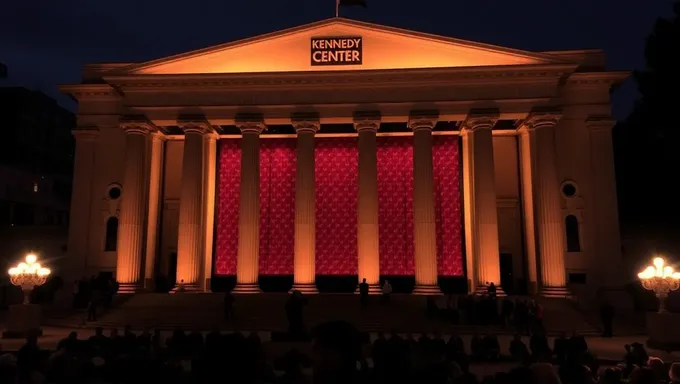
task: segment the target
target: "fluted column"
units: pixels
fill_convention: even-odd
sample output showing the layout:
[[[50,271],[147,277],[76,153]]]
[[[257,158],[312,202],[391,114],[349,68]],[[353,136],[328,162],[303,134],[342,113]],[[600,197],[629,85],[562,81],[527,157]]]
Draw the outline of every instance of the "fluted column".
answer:
[[[183,129],[185,135],[184,143],[180,200],[178,242],[177,269],[176,284],[182,283],[186,290],[198,290],[202,283],[200,279],[202,275],[203,257],[203,198],[203,187],[204,135],[212,131],[212,127],[207,122],[198,120],[184,120],[178,121],[178,125]]]
[[[441,294],[438,284],[436,230],[434,190],[433,162],[432,151],[432,131],[438,120],[438,112],[415,112],[410,116],[408,124],[413,133],[413,193],[415,280],[414,294],[429,295]]]
[[[80,127],[72,131],[75,138],[75,153],[73,175],[73,188],[71,197],[68,239],[67,245],[69,256],[67,262],[68,267],[61,271],[67,285],[89,275],[87,268],[88,264],[88,249],[91,230],[91,225],[93,192],[91,187],[93,177],[96,171],[95,162],[97,154],[99,131],[96,127]]]
[[[565,239],[560,200],[560,186],[557,171],[555,136],[555,127],[562,115],[556,112],[543,112],[539,113],[532,113],[524,123],[529,133],[532,154],[535,159],[535,173],[533,174],[535,189],[536,226],[538,231],[541,284],[540,294],[549,297],[563,297],[569,294],[566,287],[565,254]]]
[[[500,279],[500,265],[497,202],[495,184],[492,130],[498,118],[498,112],[494,110],[471,110],[463,125],[468,140],[471,163],[471,177],[473,200],[471,215],[474,215],[472,233],[474,240],[475,249],[473,249],[477,286],[477,292],[486,293],[487,283],[494,283],[497,288],[497,294],[503,294]]]
[[[147,163],[148,141],[149,132],[155,129],[151,124],[144,122],[131,122],[121,122],[121,128],[125,130],[126,146],[123,185],[123,192],[121,198],[119,230],[118,234],[116,278],[120,286],[119,293],[131,293],[141,289],[142,267],[144,251],[144,243],[146,212]]]
[[[475,229],[474,202],[472,166],[473,154],[470,137],[469,130],[462,129],[460,133],[462,141],[462,156],[463,178],[463,200],[464,222],[465,250],[467,281],[467,293],[474,293],[477,287],[476,260],[477,249],[475,235]]]
[[[295,203],[295,225],[294,284],[292,290],[297,290],[306,293],[318,293],[315,283],[315,217],[316,213],[315,204],[315,134],[319,129],[320,125],[317,118],[293,118],[293,125],[297,134],[296,186]]]
[[[264,123],[258,119],[237,120],[237,125],[242,134],[241,145],[240,203],[239,216],[239,232],[237,262],[237,283],[233,293],[259,293],[258,279],[259,269],[259,191],[260,175],[259,171],[260,155],[260,135],[265,129]]]
[[[149,186],[146,246],[144,276],[144,286],[146,290],[154,290],[154,285],[157,250],[157,245],[159,236],[160,202],[162,178],[163,173],[162,170],[164,162],[164,148],[165,136],[159,133],[151,134],[150,146],[149,173],[148,186]]]
[[[533,176],[535,171],[534,160],[531,151],[533,138],[526,127],[519,128],[519,138],[520,166],[522,203],[526,254],[527,254],[527,272],[528,288],[529,294],[534,295],[538,293],[537,254],[537,248],[535,218],[535,197]]]
[[[210,132],[204,136],[204,159],[203,163],[204,181],[204,210],[203,208],[204,222],[203,228],[204,236],[204,255],[202,279],[202,289],[207,292],[211,290],[211,283],[213,263],[213,248],[215,214],[216,182],[217,155],[216,150],[218,135],[214,132]]]
[[[380,278],[379,243],[378,189],[377,170],[377,146],[376,135],[380,125],[380,115],[376,113],[363,113],[355,115],[354,126],[358,134],[358,190],[357,213],[358,249],[358,278],[360,283],[364,278],[369,285],[369,293],[376,294],[381,293],[379,278]]]
[[[612,130],[616,122],[609,116],[589,116],[585,123],[590,135],[591,181],[592,201],[596,203],[590,205],[591,226],[595,226],[597,235],[593,240],[594,249],[592,254],[597,256],[598,262],[594,264],[598,266],[599,284],[606,288],[620,289],[625,283],[626,273],[622,261],[621,242],[617,198]]]

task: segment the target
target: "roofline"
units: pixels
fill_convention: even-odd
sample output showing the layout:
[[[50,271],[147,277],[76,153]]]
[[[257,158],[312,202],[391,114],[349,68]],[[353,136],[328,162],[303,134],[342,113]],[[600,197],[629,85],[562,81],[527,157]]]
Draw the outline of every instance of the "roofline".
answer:
[[[552,62],[558,62],[569,63],[562,58],[541,52],[533,52],[454,38],[383,25],[337,17],[322,20],[298,26],[251,37],[174,55],[121,67],[115,68],[110,72],[129,72],[158,65],[162,63],[171,63],[179,60],[186,59],[217,51],[246,45],[275,38],[282,37],[315,28],[333,24],[341,24],[411,37],[416,37],[437,42],[462,45],[488,51],[510,53],[520,56]]]
[[[189,80],[196,79],[215,80],[231,78],[246,78],[250,77],[263,78],[279,78],[283,76],[299,77],[322,76],[336,77],[340,75],[349,75],[362,76],[373,74],[395,74],[416,72],[420,74],[449,72],[450,73],[463,73],[496,72],[506,70],[537,71],[556,71],[573,72],[578,66],[573,63],[548,63],[546,64],[508,65],[484,66],[450,67],[420,68],[386,69],[355,70],[337,71],[300,71],[278,72],[256,72],[234,73],[215,73],[205,74],[201,73],[181,74],[121,74],[111,73],[102,79],[108,83],[114,83],[118,81],[137,81],[152,80],[156,81],[171,80]]]

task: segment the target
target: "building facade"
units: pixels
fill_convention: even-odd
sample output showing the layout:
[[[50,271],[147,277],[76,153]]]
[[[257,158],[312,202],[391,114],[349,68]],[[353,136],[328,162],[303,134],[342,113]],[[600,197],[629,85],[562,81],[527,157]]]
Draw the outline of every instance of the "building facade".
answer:
[[[257,292],[260,275],[293,275],[295,288],[313,293],[317,275],[355,275],[376,288],[381,276],[415,276],[415,293],[436,294],[439,276],[465,277],[470,291],[484,290],[487,283],[510,286],[520,279],[532,291],[552,296],[621,286],[621,255],[611,134],[610,90],[625,79],[629,73],[605,71],[603,52],[596,50],[529,52],[414,32],[340,18],[335,18],[249,39],[144,63],[86,65],[83,83],[61,87],[79,101],[69,252],[75,276],[114,271],[123,291],[135,291],[150,285],[158,275],[173,275],[188,288],[207,289],[214,277],[236,275],[236,292]]]

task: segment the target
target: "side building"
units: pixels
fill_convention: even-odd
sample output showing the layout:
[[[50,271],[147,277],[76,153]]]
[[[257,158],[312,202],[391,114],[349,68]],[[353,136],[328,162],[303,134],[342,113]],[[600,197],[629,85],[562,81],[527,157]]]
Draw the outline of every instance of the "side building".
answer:
[[[0,245],[0,262],[5,267],[15,263],[27,252],[32,251],[38,253],[42,259],[49,260],[50,267],[58,273],[67,251],[67,240],[74,145],[71,131],[75,126],[75,116],[69,111],[59,106],[55,100],[41,92],[21,87],[1,87],[0,92],[0,128],[3,133],[3,139],[0,143]]]

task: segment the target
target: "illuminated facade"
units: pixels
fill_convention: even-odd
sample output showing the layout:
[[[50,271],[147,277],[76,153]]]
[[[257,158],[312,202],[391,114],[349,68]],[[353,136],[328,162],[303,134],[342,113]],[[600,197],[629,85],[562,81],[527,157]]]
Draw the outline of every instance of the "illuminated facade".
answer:
[[[204,289],[215,276],[236,275],[238,292],[257,292],[259,275],[293,275],[296,288],[313,292],[316,275],[358,275],[375,287],[381,276],[415,276],[417,294],[438,293],[437,276],[466,276],[470,290],[483,290],[486,282],[509,285],[505,274],[548,296],[620,286],[621,255],[611,134],[610,89],[627,77],[629,73],[604,71],[604,54],[597,50],[527,52],[336,18],[146,63],[87,65],[82,84],[61,87],[80,101],[69,248],[74,276],[114,270],[123,290],[139,290],[177,263],[176,280],[190,288]]]

